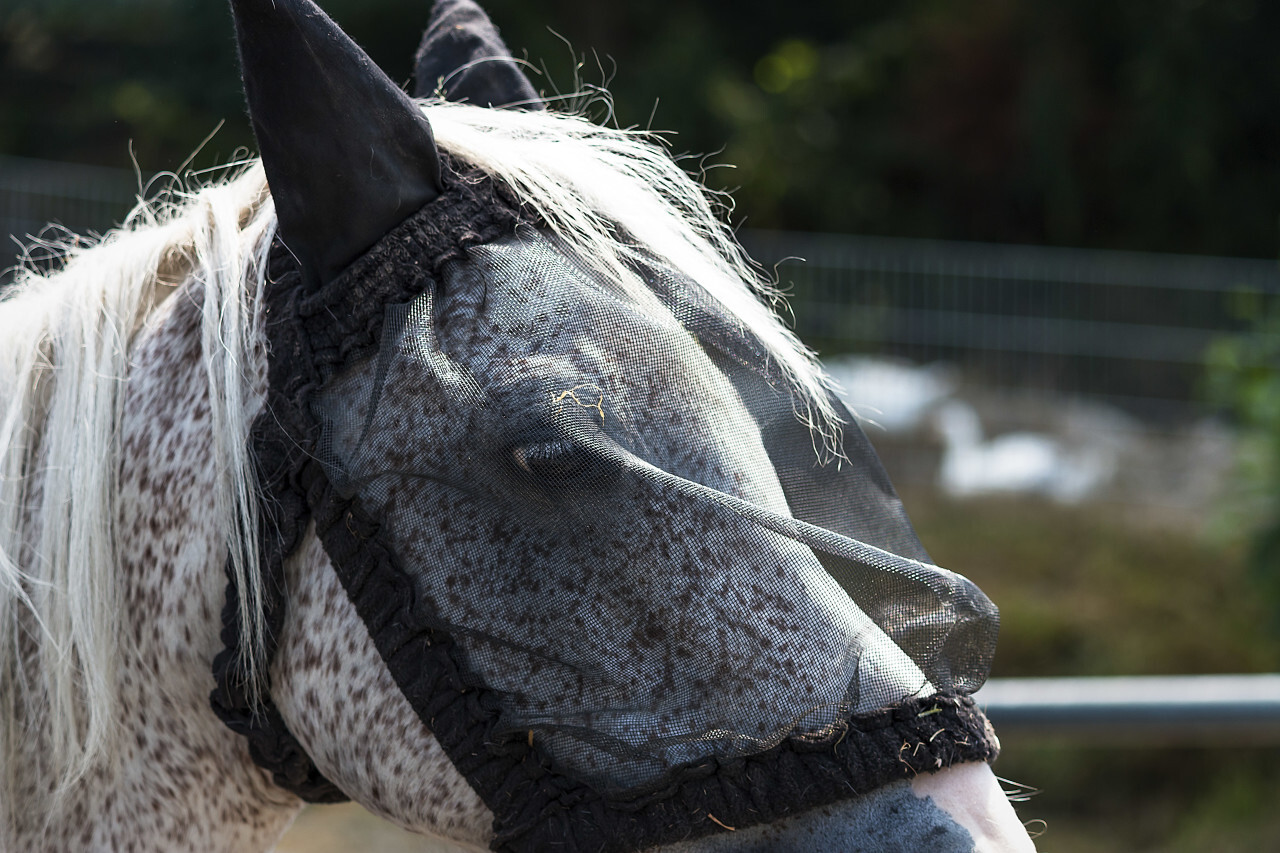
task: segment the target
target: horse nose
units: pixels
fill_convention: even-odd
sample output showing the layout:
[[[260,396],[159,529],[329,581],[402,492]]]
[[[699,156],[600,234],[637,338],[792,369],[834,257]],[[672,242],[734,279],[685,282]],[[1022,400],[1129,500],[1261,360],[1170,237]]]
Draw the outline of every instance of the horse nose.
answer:
[[[914,795],[909,782],[900,781],[881,788],[861,798],[806,811],[772,824],[728,831],[656,849],[649,853],[838,853],[917,853],[923,849],[934,853],[976,853],[979,846],[968,830],[935,804],[931,798]]]

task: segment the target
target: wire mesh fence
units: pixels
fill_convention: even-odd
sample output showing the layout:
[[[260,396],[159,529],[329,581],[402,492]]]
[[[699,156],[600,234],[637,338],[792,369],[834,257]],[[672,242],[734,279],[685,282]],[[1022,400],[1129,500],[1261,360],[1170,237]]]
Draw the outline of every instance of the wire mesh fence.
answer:
[[[79,234],[100,233],[120,222],[132,206],[138,187],[138,179],[129,171],[81,164],[72,164],[6,156],[0,158],[0,233],[5,236],[0,254],[0,284],[11,278],[13,266],[42,233],[53,236],[61,229]],[[45,255],[37,245],[28,254],[38,264],[45,260]],[[53,233],[45,230],[51,225],[55,226]]]
[[[1264,260],[760,231],[741,235],[751,254],[774,271],[788,294],[797,333],[820,352],[899,484],[937,489],[953,497],[1032,493],[1064,504],[1103,500],[1161,518],[1207,518],[1230,486],[1235,454],[1231,430],[1206,402],[1206,354],[1215,341],[1250,329],[1266,303],[1280,293],[1280,264]]]
[[[1280,266],[1275,261],[848,236],[749,231],[742,236],[753,256],[775,270],[790,296],[798,334],[826,355],[855,351],[904,358],[914,363],[947,362],[958,366],[979,385],[1107,400],[1132,413],[1161,420],[1188,414],[1199,396],[1206,349],[1217,337],[1247,328],[1262,298],[1280,292]]]

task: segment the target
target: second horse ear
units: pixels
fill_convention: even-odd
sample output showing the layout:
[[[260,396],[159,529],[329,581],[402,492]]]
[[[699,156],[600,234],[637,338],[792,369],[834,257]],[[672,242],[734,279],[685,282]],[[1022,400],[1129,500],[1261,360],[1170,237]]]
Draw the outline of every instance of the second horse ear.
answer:
[[[508,107],[533,110],[545,109],[545,105],[526,76],[522,72],[488,16],[473,0],[437,0],[430,21],[415,58],[415,97],[441,96],[447,100],[487,107]]]

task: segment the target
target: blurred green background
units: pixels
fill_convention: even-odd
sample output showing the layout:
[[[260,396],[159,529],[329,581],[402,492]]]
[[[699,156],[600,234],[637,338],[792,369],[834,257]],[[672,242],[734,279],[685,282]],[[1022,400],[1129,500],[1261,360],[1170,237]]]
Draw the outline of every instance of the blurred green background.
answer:
[[[512,49],[540,68],[535,87],[568,96],[608,85],[616,124],[675,131],[668,144],[717,189],[734,189],[733,224],[759,228],[1275,259],[1280,242],[1280,4],[1249,0],[924,0],[792,3],[716,0],[665,4],[492,0],[485,4]],[[993,498],[960,502],[908,484],[903,498],[935,559],[972,577],[1001,605],[1004,622],[995,676],[1280,671],[1280,373],[1280,312],[1273,297],[1243,307],[1242,327],[1210,348],[1196,402],[1226,421],[1238,437],[1236,477],[1220,505],[1191,514],[1132,514],[1097,506]],[[223,3],[169,0],[5,0],[0,15],[0,156],[138,169],[145,175],[177,167],[222,122],[192,163],[196,168],[224,163],[252,144],[242,104],[228,13]],[[1162,750],[1111,743],[1089,746],[1009,740],[996,772],[1043,791],[1021,806],[1023,818],[1044,820],[1043,851],[1280,850],[1280,748],[1236,743]],[[428,0],[326,0],[324,8],[397,80],[408,80]],[[286,839],[281,850],[413,849],[414,843],[349,810],[312,810]]]
[[[736,169],[711,171],[711,184],[736,188],[742,218],[760,227],[1265,257],[1276,256],[1280,185],[1280,64],[1274,60],[1280,7],[1255,0],[993,0],[875,0],[789,4],[751,0],[702,0],[667,4],[495,1],[486,5],[511,47],[549,72],[534,81],[544,92],[574,92],[576,61],[585,58],[579,79],[588,85],[607,82],[615,97],[617,123],[674,130],[673,151],[705,154]],[[144,172],[175,168],[221,120],[227,122],[201,158],[214,164],[249,142],[225,3],[181,0],[8,0],[0,10],[4,83],[0,93],[0,153],[127,167],[130,143]],[[396,80],[406,80],[429,0],[330,0],[323,6]]]

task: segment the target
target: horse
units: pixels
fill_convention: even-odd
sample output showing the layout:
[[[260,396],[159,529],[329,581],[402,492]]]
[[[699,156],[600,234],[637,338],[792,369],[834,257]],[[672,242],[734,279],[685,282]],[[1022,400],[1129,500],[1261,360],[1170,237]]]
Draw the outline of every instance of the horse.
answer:
[[[70,244],[60,269],[24,270],[0,301],[0,848],[11,851],[269,850],[304,805],[352,799],[398,825],[473,850],[1033,850],[989,766],[999,743],[969,696],[986,678],[997,612],[972,583],[930,563],[865,438],[834,398],[815,360],[771,312],[769,290],[697,185],[649,138],[549,110],[472,0],[438,0],[417,58],[416,99],[409,98],[310,0],[232,0],[244,85],[261,156],[229,176],[140,206],[96,245]]]

